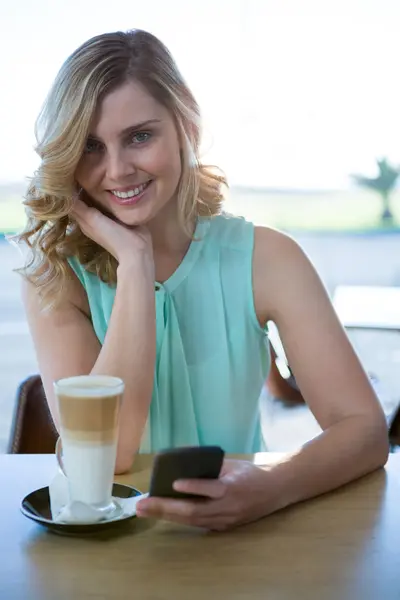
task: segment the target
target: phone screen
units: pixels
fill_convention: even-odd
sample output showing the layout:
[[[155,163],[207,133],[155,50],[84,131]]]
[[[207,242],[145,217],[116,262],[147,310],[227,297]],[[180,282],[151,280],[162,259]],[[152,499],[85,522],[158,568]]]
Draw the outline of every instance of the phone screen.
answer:
[[[156,455],[152,472],[149,495],[152,496],[182,498],[201,498],[200,496],[179,492],[173,489],[173,482],[179,479],[215,479],[219,477],[223,462],[224,456],[224,452],[219,446],[204,446],[202,447],[189,447],[179,448],[163,451]]]

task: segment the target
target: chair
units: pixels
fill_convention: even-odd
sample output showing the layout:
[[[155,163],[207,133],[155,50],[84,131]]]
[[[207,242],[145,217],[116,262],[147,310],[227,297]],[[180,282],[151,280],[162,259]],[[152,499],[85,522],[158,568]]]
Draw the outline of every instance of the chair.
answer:
[[[400,446],[400,402],[399,404],[391,416],[389,420],[389,439],[392,449],[399,452]]]
[[[9,441],[7,452],[11,454],[53,454],[55,451],[55,446],[58,434],[48,407],[47,402],[40,375],[32,375],[25,379],[19,386],[17,391]]]

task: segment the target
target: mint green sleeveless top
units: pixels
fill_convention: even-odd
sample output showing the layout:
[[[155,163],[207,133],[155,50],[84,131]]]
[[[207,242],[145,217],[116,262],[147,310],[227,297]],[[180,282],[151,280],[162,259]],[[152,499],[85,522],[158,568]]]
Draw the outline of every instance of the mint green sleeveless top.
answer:
[[[228,453],[253,453],[263,449],[259,406],[261,390],[269,371],[270,359],[267,332],[259,325],[254,306],[252,283],[252,260],[254,240],[254,226],[242,218],[225,215],[220,215],[211,219],[199,218],[195,236],[182,262],[171,277],[163,283],[156,283],[156,342],[157,346],[153,393],[147,425],[140,448],[140,452],[155,452],[161,449],[189,445],[219,445]],[[76,259],[72,258],[69,263],[86,290],[94,329],[100,342],[104,342],[115,296],[115,286],[109,286],[85,270]]]

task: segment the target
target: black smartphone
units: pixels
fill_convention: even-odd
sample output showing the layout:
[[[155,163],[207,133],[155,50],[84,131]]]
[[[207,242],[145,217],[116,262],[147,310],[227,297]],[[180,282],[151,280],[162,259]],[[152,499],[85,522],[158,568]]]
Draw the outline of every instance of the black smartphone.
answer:
[[[218,478],[221,470],[225,453],[219,446],[201,446],[199,447],[182,447],[162,451],[157,454],[154,461],[151,478],[149,493],[150,496],[177,498],[196,498],[200,500],[201,496],[179,492],[173,489],[173,483],[179,479],[214,479]]]

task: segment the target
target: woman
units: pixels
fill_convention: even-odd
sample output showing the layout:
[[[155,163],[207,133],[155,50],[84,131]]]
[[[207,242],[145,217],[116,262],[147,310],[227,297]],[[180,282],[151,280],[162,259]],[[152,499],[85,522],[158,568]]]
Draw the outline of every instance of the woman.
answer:
[[[386,463],[388,448],[386,423],[377,399],[338,321],[322,285],[308,259],[292,239],[277,231],[222,213],[224,177],[201,163],[199,156],[200,130],[198,106],[165,46],[151,34],[138,30],[100,35],[83,44],[64,62],[37,123],[38,151],[42,161],[26,196],[30,219],[21,237],[32,248],[32,262],[25,270],[23,297],[50,408],[57,425],[52,382],[58,378],[87,373],[119,375],[127,384],[121,418],[116,472],[121,473],[130,469],[136,452],[183,445],[219,444],[228,452],[254,452],[262,449],[258,398],[270,366],[266,322],[276,322],[300,390],[324,432],[286,460],[266,471],[243,461],[226,461],[219,481],[176,482],[177,489],[210,497],[203,503],[149,498],[138,504],[138,515],[165,518],[219,530],[255,519],[343,484]]]

